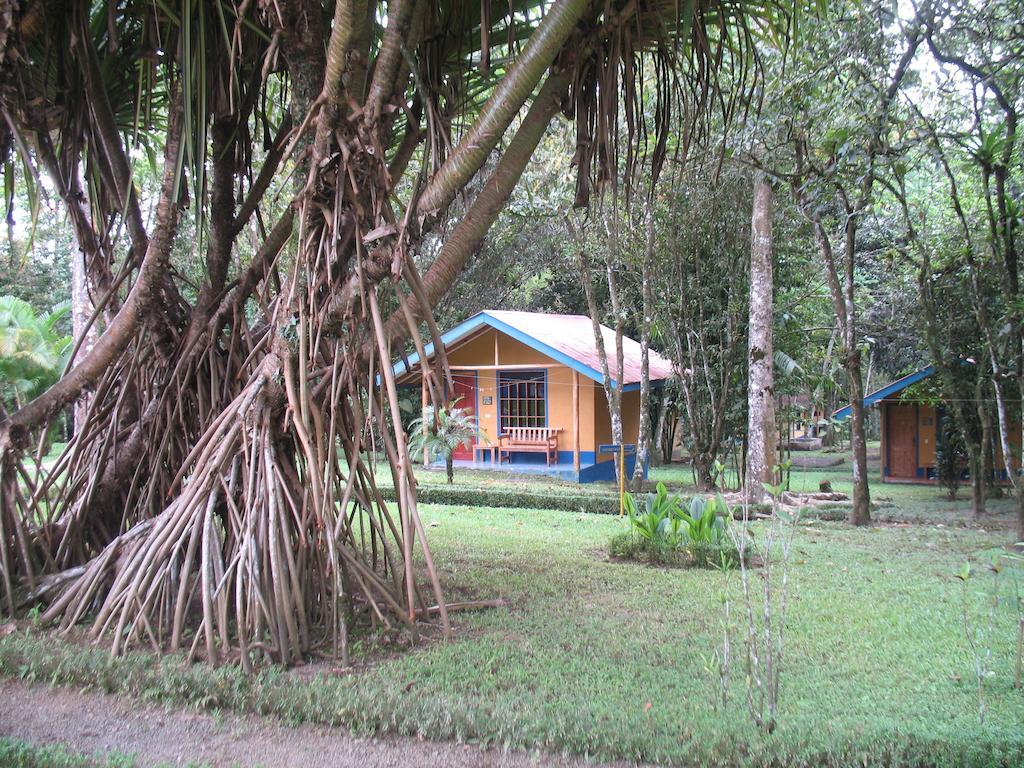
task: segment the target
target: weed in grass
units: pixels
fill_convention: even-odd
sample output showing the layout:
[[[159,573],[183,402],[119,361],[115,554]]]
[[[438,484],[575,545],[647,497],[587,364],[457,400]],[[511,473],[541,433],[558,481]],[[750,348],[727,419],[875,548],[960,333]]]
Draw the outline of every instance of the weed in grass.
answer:
[[[746,621],[745,646],[745,681],[747,709],[754,724],[768,734],[774,732],[778,723],[780,686],[788,602],[789,564],[799,516],[785,511],[779,502],[784,488],[782,484],[772,485],[764,483],[772,504],[763,546],[760,552],[760,570],[761,588],[756,590],[760,597],[755,611],[753,595],[755,588],[746,557],[739,558],[740,573]],[[750,533],[749,506],[744,504],[742,525],[732,525],[729,529],[738,552],[754,552],[755,544]]]
[[[999,549],[994,549],[982,554],[986,562],[985,568],[991,578],[985,580],[987,588],[978,592],[986,607],[982,625],[978,627],[970,607],[972,601],[969,586],[974,570],[970,561],[964,561],[956,575],[961,584],[961,612],[965,639],[972,658],[977,690],[977,706],[979,722],[984,724],[986,711],[985,682],[993,673],[991,667],[995,637],[996,620],[1003,600],[1001,596],[1001,584],[1004,571],[1013,588],[1013,595],[1008,601],[1016,611],[1016,653],[1014,665],[1014,688],[1021,688],[1022,651],[1024,653],[1024,598],[1021,593],[1019,566],[1024,562],[1024,556]]]

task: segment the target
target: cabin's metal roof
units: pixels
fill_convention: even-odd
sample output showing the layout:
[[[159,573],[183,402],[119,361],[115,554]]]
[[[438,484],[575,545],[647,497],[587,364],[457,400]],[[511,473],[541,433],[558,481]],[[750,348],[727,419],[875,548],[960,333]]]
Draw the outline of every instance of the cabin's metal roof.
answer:
[[[895,394],[920,381],[932,375],[935,371],[934,366],[930,365],[905,376],[865,396],[863,401],[864,407],[868,407],[883,399]],[[836,410],[833,414],[833,418],[838,421],[842,421],[850,417],[852,410],[850,405]]]
[[[603,378],[591,320],[588,316],[492,310],[484,310],[442,335],[441,339],[446,347],[488,328],[492,328],[513,338],[531,348],[597,382],[601,382]],[[623,336],[623,391],[638,389],[641,376],[641,346],[636,340]],[[672,364],[652,348],[649,352],[649,375],[652,382],[664,380],[672,375]],[[602,332],[613,379],[616,373],[615,331],[602,325]],[[395,375],[400,376],[418,364],[420,358],[415,354],[408,356],[408,370],[404,360],[394,364]],[[433,343],[424,348],[428,358],[433,355]]]

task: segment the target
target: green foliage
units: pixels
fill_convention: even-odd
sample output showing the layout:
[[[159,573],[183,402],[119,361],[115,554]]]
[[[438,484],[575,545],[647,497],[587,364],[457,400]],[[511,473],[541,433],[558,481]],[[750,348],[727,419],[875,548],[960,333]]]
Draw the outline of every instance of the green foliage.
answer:
[[[395,734],[434,740],[458,739],[491,747],[586,754],[596,761],[719,768],[891,766],[1014,767],[1024,764],[1024,696],[1005,685],[990,685],[986,726],[977,723],[956,601],[959,585],[944,577],[960,563],[964,547],[974,552],[1001,540],[997,534],[923,526],[860,529],[823,523],[798,531],[791,574],[793,603],[787,619],[787,659],[779,728],[769,737],[756,731],[746,717],[742,674],[733,674],[728,707],[712,711],[705,658],[720,637],[719,604],[724,589],[738,605],[741,584],[714,570],[661,569],[607,562],[598,554],[622,522],[607,516],[570,516],[561,512],[422,506],[432,550],[460,594],[505,598],[513,608],[458,614],[457,642],[426,643],[415,654],[395,654],[394,643],[363,634],[353,638],[356,667],[336,675],[330,662],[307,668],[324,674],[299,675],[273,670],[246,676],[234,665],[218,668],[184,663],[184,654],[164,658],[133,651],[114,659],[107,649],[32,630],[0,638],[0,673],[57,685],[92,688],[151,703],[272,716],[286,722],[343,727],[360,736]],[[1012,664],[1010,615],[1000,616],[994,669],[1004,681]]]
[[[133,757],[114,753],[101,757],[91,757],[74,752],[61,745],[38,746],[22,740],[3,737],[0,741],[0,764],[6,768],[132,768],[138,764]]]
[[[458,399],[440,408],[429,406],[423,409],[422,417],[413,421],[409,428],[411,434],[410,449],[416,455],[421,455],[425,450],[429,459],[441,457],[445,461],[448,472],[448,482],[452,483],[452,464],[454,452],[462,445],[479,439],[481,434],[474,417],[468,410],[458,407]]]
[[[71,345],[71,338],[59,329],[70,312],[68,303],[59,304],[49,312],[37,314],[28,302],[12,296],[0,296],[0,397],[6,407],[20,407],[57,381],[63,371]]]
[[[687,523],[686,528],[688,535],[687,548],[695,565],[702,567],[730,567],[738,564],[740,553],[729,535],[728,526],[732,524],[732,513],[720,496],[706,499],[695,497],[691,502],[688,516],[685,510],[682,514]]]
[[[739,554],[728,533],[728,526],[732,518],[727,505],[719,498],[704,499],[695,496],[685,508],[677,495],[669,494],[664,484],[659,482],[655,493],[647,495],[641,506],[632,494],[626,494],[625,505],[630,521],[630,532],[624,535],[633,538],[632,547],[619,535],[610,546],[610,551],[617,551],[619,557],[643,556],[651,562],[668,563],[687,561],[697,567],[723,567],[737,564]]]
[[[942,431],[941,437],[936,446],[936,473],[939,481],[946,490],[949,500],[955,499],[968,465],[968,459],[965,442],[962,433],[952,418],[946,417],[941,420]]]
[[[541,508],[559,511],[605,515],[618,514],[617,496],[609,492],[600,494],[580,492],[542,492],[518,487],[514,484],[504,487],[481,488],[426,484],[419,472],[420,484],[416,492],[419,503],[531,509]],[[394,488],[385,487],[380,490],[385,500],[395,501]]]

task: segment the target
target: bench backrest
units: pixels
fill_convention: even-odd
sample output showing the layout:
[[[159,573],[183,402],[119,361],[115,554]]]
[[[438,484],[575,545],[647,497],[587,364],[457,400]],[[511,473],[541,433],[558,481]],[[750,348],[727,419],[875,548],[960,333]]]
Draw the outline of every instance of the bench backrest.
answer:
[[[528,443],[534,442],[541,443],[546,442],[556,435],[560,431],[560,428],[520,427],[510,427],[505,430],[505,435],[511,442]]]

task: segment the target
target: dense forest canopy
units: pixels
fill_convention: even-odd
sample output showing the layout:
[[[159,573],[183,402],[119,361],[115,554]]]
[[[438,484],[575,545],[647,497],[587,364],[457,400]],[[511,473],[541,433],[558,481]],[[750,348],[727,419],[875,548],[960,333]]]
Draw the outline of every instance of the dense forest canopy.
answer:
[[[138,643],[208,658],[292,662],[325,643],[347,659],[349,630],[358,623],[411,628],[431,616],[448,632],[447,606],[419,517],[403,410],[389,362],[482,308],[584,313],[665,353],[674,362],[675,380],[657,397],[645,386],[640,450],[670,458],[677,427],[701,485],[716,486],[716,464],[732,455],[742,466],[750,415],[746,394],[759,337],[773,337],[774,390],[826,414],[849,402],[855,485],[851,522],[870,522],[864,393],[930,362],[970,455],[975,513],[984,512],[985,472],[1000,455],[1024,516],[1024,494],[1010,441],[1020,431],[1024,368],[1024,322],[1019,251],[1024,185],[1017,121],[1023,101],[1021,2],[818,3],[645,0],[412,0],[0,1],[0,140],[7,234],[0,288],[40,315],[69,300],[72,314],[52,317],[49,371],[34,388],[0,389],[0,607],[11,615],[42,601],[44,621],[112,637],[115,652]],[[751,328],[748,308],[766,286],[751,262],[751,215],[769,204],[771,328]],[[450,376],[443,353],[426,374],[429,400],[442,410]],[[43,459],[60,423],[73,436],[53,464]],[[397,501],[386,502],[375,478],[389,472]]]

